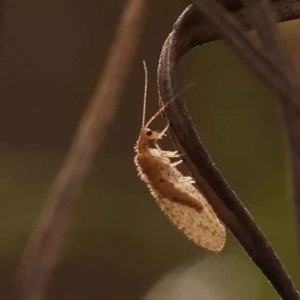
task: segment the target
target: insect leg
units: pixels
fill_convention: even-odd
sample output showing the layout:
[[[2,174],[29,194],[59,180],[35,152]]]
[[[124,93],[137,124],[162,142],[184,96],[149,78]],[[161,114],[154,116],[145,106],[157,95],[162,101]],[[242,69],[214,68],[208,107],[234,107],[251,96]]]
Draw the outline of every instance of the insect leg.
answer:
[[[162,132],[161,131],[155,140],[154,139],[154,144],[156,148],[160,154],[164,154],[162,153],[166,151],[164,151],[160,148],[157,142],[158,139],[162,139],[162,138],[165,134],[169,127],[169,122],[165,128],[164,128]]]
[[[161,131],[158,137],[158,139],[161,139],[165,134],[169,127],[169,122],[165,128],[164,128],[162,132]]]
[[[170,164],[174,167],[178,165],[184,161],[182,160],[177,161]]]
[[[171,158],[175,158],[180,157],[183,155],[181,154],[180,154],[176,151],[164,151],[164,153],[167,157]]]

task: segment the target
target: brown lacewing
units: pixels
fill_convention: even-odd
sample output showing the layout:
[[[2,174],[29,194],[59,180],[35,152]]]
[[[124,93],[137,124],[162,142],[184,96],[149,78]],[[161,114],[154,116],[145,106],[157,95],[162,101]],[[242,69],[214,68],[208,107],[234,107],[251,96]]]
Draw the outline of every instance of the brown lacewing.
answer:
[[[215,252],[221,251],[224,246],[226,239],[226,233],[225,228],[204,196],[194,187],[192,178],[181,174],[175,167],[183,161],[181,159],[173,162],[169,159],[178,159],[181,155],[176,151],[165,151],[160,148],[157,141],[162,138],[168,129],[168,125],[162,132],[152,131],[149,126],[163,111],[170,102],[161,107],[151,118],[145,125],[146,106],[148,77],[148,72],[144,61],[145,85],[143,105],[142,125],[138,139],[135,148],[136,155],[134,160],[140,177],[147,185],[151,193],[162,210],[178,228],[181,231],[198,245]],[[149,141],[153,140],[155,148],[149,148]]]

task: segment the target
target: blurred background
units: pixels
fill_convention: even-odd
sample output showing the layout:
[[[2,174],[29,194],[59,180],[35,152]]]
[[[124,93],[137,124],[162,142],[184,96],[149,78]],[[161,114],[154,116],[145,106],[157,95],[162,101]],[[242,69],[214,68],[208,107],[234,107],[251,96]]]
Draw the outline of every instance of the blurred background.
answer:
[[[148,116],[158,108],[156,81],[156,70],[161,47],[173,24],[186,5],[180,1],[173,1],[171,6],[167,1],[151,0],[146,25],[135,64],[113,123],[102,146],[81,198],[74,212],[73,224],[66,241],[64,250],[50,288],[48,299],[142,299],[146,300],[167,299],[232,299],[280,299],[229,232],[225,250],[217,255],[199,248],[177,231],[160,211],[145,186],[138,177],[133,161],[134,153],[133,148],[140,129],[144,81],[142,58],[148,63],[150,78]],[[38,217],[51,184],[65,156],[78,123],[92,93],[105,61],[124,2],[105,0],[70,1],[2,0],[0,54],[0,281],[0,297],[4,299],[18,299],[16,273],[25,242]],[[223,42],[215,42],[193,50],[181,61],[178,72],[182,88],[191,82],[197,82],[185,95],[194,120],[205,145],[225,177],[255,218],[278,253],[296,284],[300,289],[300,253],[296,233],[291,194],[288,148],[283,121],[277,97],[255,78]],[[279,26],[283,43],[296,65],[300,70],[300,21],[293,21]],[[155,129],[163,128],[160,122]]]

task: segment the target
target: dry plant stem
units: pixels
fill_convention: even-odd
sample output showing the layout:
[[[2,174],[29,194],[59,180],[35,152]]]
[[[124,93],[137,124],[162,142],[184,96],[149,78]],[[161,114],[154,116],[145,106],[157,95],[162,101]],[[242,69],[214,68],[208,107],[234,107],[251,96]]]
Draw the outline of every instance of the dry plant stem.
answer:
[[[113,118],[123,89],[134,59],[141,31],[143,27],[145,11],[146,0],[128,0],[118,26],[116,34],[105,65],[104,71],[89,105],[82,119],[67,157],[56,178],[48,196],[47,204],[27,243],[20,270],[20,278],[22,286],[22,299],[31,300],[44,300],[51,275],[57,262],[70,221],[73,204],[78,198],[84,182],[90,170],[97,151]]]
[[[283,95],[300,110],[300,103],[294,99],[300,99],[300,91],[298,86],[293,83],[279,64],[274,64],[271,58],[266,54],[253,46],[251,42],[244,35],[245,30],[250,29],[249,18],[245,13],[238,17],[243,22],[240,22],[230,14],[215,0],[211,1],[199,0],[194,0],[193,3],[210,22],[210,24],[219,30],[221,35],[225,38],[229,45],[246,61],[247,61],[254,71],[273,88],[280,94]],[[282,3],[276,2],[273,5],[277,14],[283,13],[277,9],[281,8]],[[286,2],[297,2],[295,6],[299,17],[300,13],[299,5],[298,1],[283,1]]]
[[[256,29],[261,42],[261,44],[264,50],[263,52],[267,54],[267,56],[271,58],[272,61],[280,65],[282,71],[285,71],[286,76],[290,76],[290,80],[293,81],[290,75],[292,70],[291,63],[288,58],[286,54],[282,48],[280,42],[280,38],[277,31],[275,19],[275,15],[272,10],[272,6],[268,0],[259,0],[255,1],[247,0],[242,0],[245,4],[246,9],[249,13],[249,17],[252,27]]]
[[[287,124],[287,128],[290,141],[294,191],[293,199],[294,199],[299,240],[300,242],[300,186],[299,182],[300,170],[300,138],[298,133],[300,124],[300,114],[299,105],[300,93],[297,78],[293,72],[292,65],[282,49],[279,45],[279,39],[274,24],[272,24],[274,17],[278,22],[294,19],[298,19],[300,15],[300,0],[281,0],[271,3],[265,0],[252,1],[250,0],[242,0],[250,9],[250,17],[246,12],[239,14],[240,23],[221,6],[215,1],[194,0],[196,5],[212,24],[216,26],[222,35],[233,49],[247,62],[248,62],[254,71],[281,96],[283,110]],[[243,34],[243,27],[241,23],[244,23],[244,29],[249,28],[256,27],[264,49],[264,51],[255,48]]]
[[[243,0],[250,13],[250,19],[260,38],[263,49],[264,47],[264,52],[271,58],[274,63],[280,65],[282,70],[285,71],[286,76],[289,77],[291,82],[295,82],[299,78],[292,68],[292,64],[288,57],[280,45],[280,38],[276,29],[276,25],[274,15],[268,0],[260,0],[256,1],[248,0]],[[298,240],[300,243],[300,188],[299,184],[300,172],[300,143],[299,132],[300,116],[299,112],[289,100],[283,95],[281,95],[282,106],[287,126],[287,136],[289,136],[291,159],[290,158],[291,164],[294,193],[293,197],[296,216],[298,235]],[[294,102],[300,100],[294,98]]]
[[[205,149],[199,137],[190,117],[184,101],[178,99],[171,103],[165,110],[166,117],[170,123],[171,135],[179,152],[186,153],[183,157],[185,163],[199,187],[222,220],[231,231],[254,262],[270,282],[274,288],[283,299],[288,300],[300,299],[299,294],[275,252],[247,210],[222,176]],[[160,100],[165,103],[177,95],[175,75],[176,66],[181,56],[194,47],[220,38],[221,34],[216,28],[211,26],[195,7],[190,6],[179,18],[175,24],[174,29],[165,42],[161,53],[158,71],[158,81]],[[234,14],[246,22],[245,28],[249,27],[245,12],[238,11]],[[252,60],[261,55],[251,49]],[[264,65],[267,74],[271,74],[270,70]],[[240,34],[235,42],[239,44]],[[248,49],[254,45],[247,44]],[[290,84],[289,80],[285,78],[286,83]],[[263,61],[256,62],[258,66]],[[206,4],[214,2],[210,0]]]

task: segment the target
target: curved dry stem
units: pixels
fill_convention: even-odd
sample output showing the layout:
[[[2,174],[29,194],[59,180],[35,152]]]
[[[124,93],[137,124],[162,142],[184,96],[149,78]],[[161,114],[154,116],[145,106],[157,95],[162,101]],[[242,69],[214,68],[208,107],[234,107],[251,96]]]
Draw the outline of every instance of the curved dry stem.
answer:
[[[38,222],[29,239],[23,257],[20,272],[20,278],[22,286],[22,299],[31,300],[40,300],[45,298],[47,286],[58,259],[69,225],[73,205],[78,198],[85,180],[92,166],[97,151],[114,116],[121,94],[130,71],[137,47],[144,20],[146,0],[128,0],[119,23],[115,37],[101,78],[89,105],[82,119],[68,154],[55,180],[48,196],[47,202]]]
[[[283,3],[273,11],[272,6],[267,0],[259,0],[254,2],[250,0],[243,0],[250,13],[250,20],[252,25],[256,29],[262,45],[265,54],[272,60],[274,64],[278,65],[287,78],[289,78],[290,82],[299,82],[298,77],[287,54],[284,51],[280,44],[280,37],[276,28],[275,18],[280,21],[283,17],[283,4],[285,4],[285,10],[288,6],[289,12],[293,11],[293,18],[300,14],[300,1],[293,1],[293,6],[288,5],[290,1],[282,1]],[[287,133],[289,137],[290,144],[291,160],[290,158],[292,172],[293,186],[294,187],[293,194],[298,233],[298,242],[300,242],[300,188],[299,184],[300,172],[300,143],[299,132],[300,114],[298,109],[292,104],[295,102],[299,103],[299,98],[295,93],[293,102],[290,101],[286,95],[281,93],[281,98],[282,106],[287,125]]]
[[[300,299],[298,292],[275,252],[247,210],[222,176],[205,149],[193,124],[184,101],[177,99],[166,108],[165,113],[167,119],[170,124],[171,134],[177,149],[181,152],[186,154],[183,159],[200,189],[205,195],[221,219],[231,231],[254,262],[267,278],[278,293],[284,299],[291,300]],[[178,19],[173,30],[165,42],[161,53],[158,71],[158,83],[160,100],[165,103],[174,98],[177,93],[175,75],[176,66],[180,58],[193,47],[221,38],[220,28],[212,26],[195,7],[189,6]],[[271,86],[279,80],[284,80],[278,89],[282,94],[287,92],[292,95],[287,87],[293,87],[293,96],[298,93],[298,88],[292,84],[280,67],[273,66],[273,62],[259,52],[245,37],[240,31],[250,28],[246,12],[236,10],[235,15],[244,22],[244,27],[237,29],[234,22],[230,19],[225,20],[225,25],[221,22],[229,16],[224,17],[224,11],[218,7],[218,11],[213,16],[213,8],[209,7],[213,2],[216,7],[215,1],[209,1],[200,1],[207,11],[204,17],[217,19],[218,26],[224,26],[224,30],[229,37],[241,56],[247,56],[248,61],[254,62],[254,68]]]

